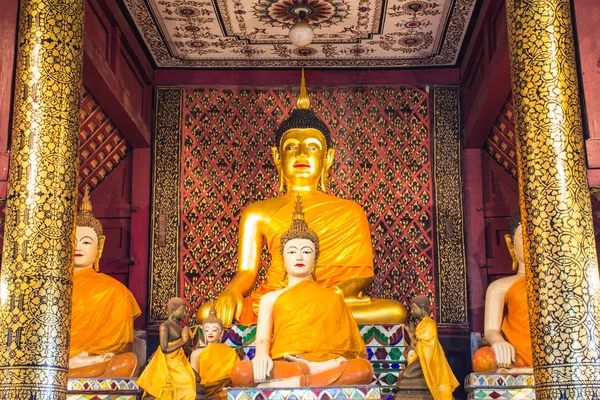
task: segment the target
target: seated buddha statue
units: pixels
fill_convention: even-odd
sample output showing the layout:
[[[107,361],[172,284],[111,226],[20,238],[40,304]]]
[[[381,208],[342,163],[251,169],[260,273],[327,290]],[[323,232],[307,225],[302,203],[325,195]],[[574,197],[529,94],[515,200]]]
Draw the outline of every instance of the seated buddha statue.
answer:
[[[183,322],[189,313],[184,299],[174,297],[169,300],[167,305],[168,319],[161,324],[159,330],[159,346],[150,359],[144,370],[136,382],[144,391],[143,399],[147,394],[157,399],[180,400],[193,400],[197,397],[196,386],[196,375],[184,351],[184,347],[190,343],[191,337],[189,328],[185,324],[182,329]]]
[[[205,396],[209,398],[226,398],[223,388],[231,385],[231,372],[233,367],[236,362],[240,361],[236,351],[227,345],[221,342],[225,332],[222,321],[217,317],[214,307],[211,307],[209,315],[202,323],[202,330],[206,347],[194,350],[190,356],[190,362],[193,369],[199,374],[200,380],[200,384],[205,388]]]
[[[267,293],[261,298],[255,339],[256,347],[255,357],[251,361],[245,360],[235,364],[231,376],[233,385],[239,387],[259,386],[278,387],[305,387],[354,385],[369,384],[373,376],[373,367],[366,358],[366,349],[357,325],[341,295],[317,283],[314,279],[317,262],[321,253],[318,236],[305,222],[299,195],[297,205],[290,228],[280,238],[280,247],[287,276],[287,285],[283,288]]]
[[[494,352],[497,365],[502,368],[511,368],[510,373],[532,373],[532,354],[525,275],[525,268],[522,229],[520,213],[516,213],[509,222],[509,234],[504,236],[513,261],[513,269],[517,269],[517,273],[513,276],[502,278],[491,283],[486,291],[484,335]]]
[[[272,148],[272,154],[279,178],[279,191],[285,193],[281,196],[254,203],[245,208],[240,221],[237,275],[217,299],[216,309],[225,326],[229,327],[234,320],[243,325],[256,324],[260,298],[265,294],[283,288],[285,273],[279,239],[289,226],[296,195],[301,194],[307,222],[319,236],[322,250],[316,282],[341,294],[358,324],[402,324],[406,315],[406,308],[397,301],[385,299],[375,299],[364,296],[363,291],[371,282],[374,275],[373,254],[370,229],[366,214],[360,205],[352,201],[326,194],[328,172],[334,161],[335,151],[332,146],[329,128],[310,108],[310,102],[302,77],[300,95],[296,104],[296,108],[275,132],[277,146]],[[272,258],[264,282],[255,290],[263,242],[267,245]],[[198,317],[200,321],[208,315],[208,306],[199,309]]]
[[[73,378],[116,377],[129,377],[136,376],[138,372],[138,359],[132,351],[134,336],[134,319],[142,313],[132,293],[121,283],[115,279],[98,271],[99,261],[102,254],[105,238],[100,222],[94,217],[87,187],[77,217],[76,235],[74,255],[74,268],[72,302],[71,332],[68,377]]]

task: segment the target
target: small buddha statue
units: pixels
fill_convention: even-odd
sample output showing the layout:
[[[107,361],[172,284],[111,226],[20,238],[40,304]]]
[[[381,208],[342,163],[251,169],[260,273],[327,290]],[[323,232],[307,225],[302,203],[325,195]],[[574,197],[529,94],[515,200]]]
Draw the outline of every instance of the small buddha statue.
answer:
[[[509,222],[509,234],[504,236],[513,261],[513,270],[517,268],[517,274],[499,279],[491,283],[486,291],[484,334],[493,351],[497,366],[501,368],[509,368],[509,373],[534,373],[531,367],[533,362],[530,333],[526,285],[525,278],[525,268],[522,229],[520,213],[516,213]]]
[[[416,327],[411,323],[407,331],[413,355],[409,357],[407,366],[399,376],[399,381],[394,390],[397,392],[395,399],[410,398],[402,395],[402,389],[414,389],[423,386],[427,387],[435,400],[447,400],[452,399],[452,394],[459,384],[450,367],[438,339],[437,326],[434,320],[429,317],[430,303],[428,296],[414,296],[411,302],[411,312],[417,323]]]
[[[344,297],[351,312],[358,324],[402,324],[406,316],[406,308],[395,300],[369,298],[362,293],[374,277],[373,254],[370,227],[365,213],[361,206],[353,201],[326,194],[328,172],[334,161],[335,151],[332,146],[329,128],[310,108],[310,102],[302,76],[300,95],[296,104],[296,108],[275,132],[277,145],[271,149],[278,175],[280,192],[286,192],[282,196],[251,204],[243,212],[240,222],[237,275],[217,299],[216,309],[225,326],[229,328],[234,320],[243,325],[256,324],[261,296],[265,294],[283,288],[286,271],[282,259],[279,239],[289,226],[296,196],[300,194],[305,207],[306,220],[319,236],[322,252],[315,281],[337,292]],[[257,289],[253,290],[257,279],[263,242],[267,244],[272,260],[264,281]],[[209,314],[206,303],[199,311],[198,317],[201,321]]]
[[[107,275],[98,272],[99,262],[102,255],[105,238],[100,222],[93,216],[88,187],[86,189],[77,216],[76,225],[72,303],[71,333],[68,376],[72,378],[119,377],[129,377],[136,376],[138,372],[138,359],[132,351],[134,336],[134,319],[142,313],[133,295],[122,283]]]
[[[255,338],[256,352],[252,361],[242,361],[235,364],[232,373],[232,384],[237,387],[259,386],[278,387],[309,387],[355,385],[369,384],[373,376],[372,364],[366,358],[366,349],[357,325],[341,295],[331,289],[324,287],[314,280],[315,270],[320,253],[319,236],[305,224],[299,194],[293,219],[289,229],[280,237],[280,247],[287,275],[285,288],[266,293],[261,299]]]
[[[240,360],[235,350],[221,342],[225,333],[222,321],[216,315],[216,310],[212,306],[209,315],[202,323],[202,329],[205,341],[207,346],[193,351],[190,357],[191,366],[196,370],[200,377],[200,383],[205,389],[205,395],[209,398],[226,398],[225,393],[222,389],[231,385],[231,372],[234,364]]]
[[[168,319],[160,325],[159,334],[159,346],[151,358],[148,364],[138,379],[137,384],[144,389],[144,399],[146,394],[161,399],[166,397],[170,400],[194,400],[196,396],[196,375],[184,351],[184,346],[188,345],[191,339],[190,331],[187,326],[180,327],[189,312],[184,299],[176,297],[170,299],[167,305]]]

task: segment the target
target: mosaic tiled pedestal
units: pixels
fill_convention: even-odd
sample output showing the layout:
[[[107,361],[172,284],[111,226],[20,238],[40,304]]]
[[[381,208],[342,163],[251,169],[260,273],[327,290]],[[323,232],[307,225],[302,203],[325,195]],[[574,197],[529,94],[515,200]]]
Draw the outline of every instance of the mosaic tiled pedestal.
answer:
[[[366,325],[359,326],[361,334],[367,348],[368,358],[373,365],[375,374],[372,384],[379,386],[383,394],[388,394],[397,382],[399,373],[406,363],[402,353],[405,347],[402,325]],[[256,333],[256,326],[249,327],[237,325],[227,331],[223,342],[236,349],[241,359],[252,359],[254,355],[254,341]],[[200,347],[205,345],[201,336],[200,341]]]
[[[486,374],[472,373],[465,378],[465,387],[468,399],[483,399],[506,400],[535,399],[535,383],[533,375]]]
[[[244,388],[226,389],[227,400],[297,400],[354,399],[358,399],[381,400],[381,395],[380,388],[375,386],[343,386],[341,387],[309,388],[280,388],[276,389],[260,388]]]
[[[136,400],[141,399],[142,391],[135,381],[136,378],[129,378],[125,379],[68,379],[67,400]]]

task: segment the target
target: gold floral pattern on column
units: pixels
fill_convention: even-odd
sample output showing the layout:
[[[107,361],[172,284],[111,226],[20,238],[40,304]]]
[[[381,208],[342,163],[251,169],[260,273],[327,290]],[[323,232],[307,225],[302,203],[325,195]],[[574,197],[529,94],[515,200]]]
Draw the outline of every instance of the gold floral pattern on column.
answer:
[[[77,197],[77,183],[78,145],[83,33],[83,0],[21,0],[11,155],[4,246],[0,284],[0,399],[62,399],[66,397],[72,278],[72,253]]]
[[[507,5],[513,93],[517,136],[521,210],[523,215],[525,251],[537,399],[590,399],[600,397],[600,325],[599,302],[600,289],[589,193],[587,184],[570,2],[566,0],[508,0]]]

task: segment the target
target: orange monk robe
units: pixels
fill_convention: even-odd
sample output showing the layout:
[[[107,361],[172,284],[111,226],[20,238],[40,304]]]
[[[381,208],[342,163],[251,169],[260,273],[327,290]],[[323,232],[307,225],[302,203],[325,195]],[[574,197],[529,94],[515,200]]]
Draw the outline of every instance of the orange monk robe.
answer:
[[[70,351],[70,358],[86,350],[91,355],[97,355],[109,353],[121,353],[130,351],[134,338],[133,320],[140,315],[141,311],[134,297],[127,287],[115,279],[107,275],[97,272],[92,267],[74,271],[73,288]]]
[[[311,280],[298,283],[278,297],[273,306],[273,336],[271,344],[270,355],[273,360],[280,359],[287,355],[299,355],[310,361],[325,361],[342,356],[348,359],[366,357],[366,348],[357,325],[342,297],[331,290],[323,287],[318,283]]]
[[[455,388],[460,385],[453,373],[438,339],[437,328],[436,323],[429,317],[424,317],[416,327],[417,351],[422,370],[428,387],[432,395],[435,400],[447,400],[452,399],[452,394]]]
[[[372,245],[369,225],[364,211],[361,206],[352,201],[332,196],[320,192],[316,192],[310,196],[302,197],[303,209],[308,226],[318,234],[320,242],[320,253],[316,271],[317,282],[326,287],[331,287],[347,280],[359,278],[369,278],[374,276]],[[280,238],[289,228],[295,205],[295,198],[291,198],[288,204],[280,209],[270,220],[265,229],[265,241],[272,258],[265,280],[244,302],[244,309],[239,322],[244,325],[256,324],[260,299],[265,293],[283,288],[285,284],[285,269],[281,253]]]
[[[196,396],[196,381],[195,374],[182,348],[180,348],[173,352],[165,355],[159,346],[146,367],[136,382],[147,393],[157,398],[163,388],[168,388],[167,377],[170,376],[172,380],[171,384],[175,391],[175,400],[194,400]],[[168,343],[169,347],[178,341]]]
[[[223,343],[211,343],[199,353],[198,360],[198,369],[202,384],[219,381],[226,378],[230,378],[232,369],[234,364],[240,360],[235,350]]]
[[[235,363],[240,361],[237,352],[225,344],[221,343],[212,343],[202,350],[198,358],[198,369],[201,381],[200,383],[206,387],[206,396],[209,397],[217,396],[224,386],[231,383],[231,372]]]
[[[532,353],[527,296],[525,274],[522,277],[518,279],[510,286],[505,295],[505,303],[507,312],[504,317],[501,329],[508,342],[514,347],[516,355],[520,357],[525,365],[523,366],[533,366]]]

